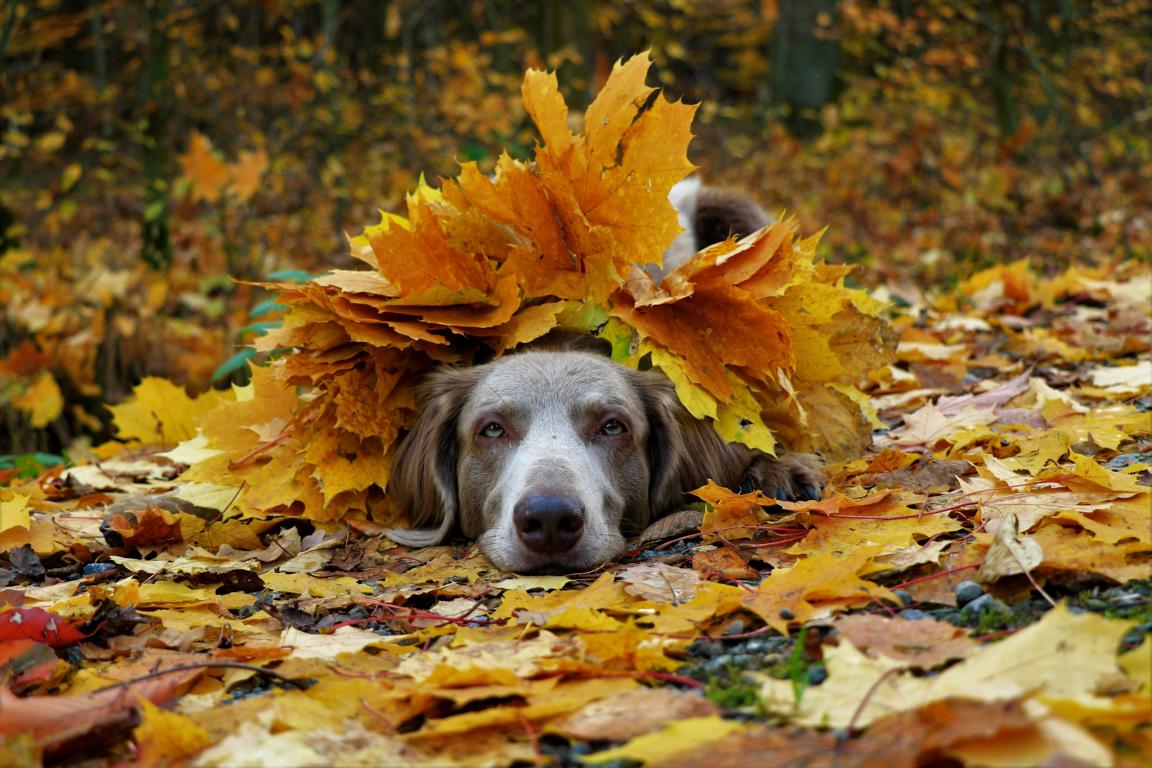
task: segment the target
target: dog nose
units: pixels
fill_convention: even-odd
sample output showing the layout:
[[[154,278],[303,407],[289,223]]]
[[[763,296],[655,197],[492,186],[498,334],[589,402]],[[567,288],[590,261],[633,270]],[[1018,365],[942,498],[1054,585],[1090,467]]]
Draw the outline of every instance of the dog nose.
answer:
[[[584,521],[583,507],[577,499],[561,495],[533,494],[524,497],[514,507],[514,523],[520,540],[531,550],[542,553],[560,553],[572,549],[581,537]]]

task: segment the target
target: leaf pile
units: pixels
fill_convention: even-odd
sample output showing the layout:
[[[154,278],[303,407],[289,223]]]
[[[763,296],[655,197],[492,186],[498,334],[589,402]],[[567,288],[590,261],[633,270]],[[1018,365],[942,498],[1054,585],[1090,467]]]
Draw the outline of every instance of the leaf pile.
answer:
[[[765,328],[785,315],[796,365],[785,369],[791,394],[857,371],[854,360],[806,361],[826,330],[830,348],[862,353],[840,330],[876,328],[862,311],[855,326],[840,317],[872,301],[837,288],[836,268],[814,265],[804,242],[779,225],[740,243],[721,244],[657,286],[612,254],[614,237],[585,230],[585,240],[609,250],[572,251],[585,260],[565,278],[604,300],[602,313],[546,275],[508,269],[524,221],[500,225],[464,206],[467,170],[437,194],[425,187],[404,222],[389,219],[356,241],[364,258],[377,258],[374,242],[423,237],[422,246],[453,253],[506,253],[439,274],[410,259],[405,273],[340,273],[285,292],[292,306],[284,337],[299,333],[298,352],[256,371],[253,386],[191,399],[175,384],[150,378],[113,414],[124,442],[99,446],[99,460],[0,488],[0,763],[18,765],[95,763],[234,765],[593,764],[632,759],[650,765],[1146,765],[1152,752],[1152,269],[1135,261],[1076,267],[1046,278],[1031,264],[1019,261],[976,273],[949,291],[900,293],[891,321],[900,342],[890,363],[870,373],[861,386],[875,412],[878,444],[833,465],[827,498],[781,505],[710,485],[697,491],[706,511],[668,518],[663,535],[589,575],[522,577],[496,571],[473,547],[441,546],[415,551],[395,546],[363,520],[324,520],[322,515],[374,494],[357,477],[363,429],[395,434],[410,403],[401,396],[422,367],[470,360],[532,335],[511,325],[543,305],[542,326],[601,330],[627,362],[644,350],[675,380],[687,405],[739,405],[741,387],[760,396],[762,381],[742,363],[725,357],[721,368],[671,331],[673,303],[712,323],[700,296],[719,302],[738,294],[757,297],[745,311]],[[488,232],[478,252],[450,244],[446,232]],[[280,502],[259,518],[236,509],[236,487],[249,481],[247,509]],[[506,163],[542,188],[546,166]],[[384,394],[368,391],[368,371],[395,376]],[[504,174],[475,182],[503,200]],[[541,129],[574,159],[588,142],[568,143]],[[514,278],[508,306],[498,300],[501,276]],[[393,280],[423,286],[412,304]],[[635,347],[628,341],[642,321],[649,337]],[[230,452],[191,437],[198,427]],[[371,471],[386,471],[382,439]]]
[[[532,164],[502,156],[491,179],[470,162],[437,190],[423,184],[407,198],[408,218],[389,214],[351,241],[353,255],[372,269],[339,270],[301,285],[275,285],[289,310],[283,325],[258,341],[259,350],[293,352],[254,374],[253,387],[208,417],[190,458],[196,459],[185,480],[242,487],[238,508],[253,513],[284,512],[327,521],[352,513],[391,523],[397,518],[384,495],[394,441],[413,421],[413,384],[436,364],[470,364],[557,331],[599,332],[611,341],[619,362],[660,368],[676,383],[679,396],[695,415],[712,420],[721,436],[772,452],[781,433],[797,448],[817,448],[830,457],[854,455],[867,443],[871,432],[855,383],[887,360],[894,337],[879,313],[881,304],[841,284],[847,269],[814,263],[815,238],[797,240],[794,223],[786,219],[754,234],[709,248],[657,284],[639,265],[657,263],[680,229],[667,193],[692,167],[686,156],[694,107],[668,101],[644,83],[650,65],[646,56],[637,56],[617,66],[584,117],[585,131],[573,135],[555,76],[531,70],[524,79],[523,100],[542,137]],[[299,386],[308,387],[309,397],[295,398]]]

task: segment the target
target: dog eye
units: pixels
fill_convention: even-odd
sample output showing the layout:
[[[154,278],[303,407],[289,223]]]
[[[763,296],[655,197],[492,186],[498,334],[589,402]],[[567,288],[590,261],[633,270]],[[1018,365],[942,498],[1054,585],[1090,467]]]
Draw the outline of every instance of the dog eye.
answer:
[[[506,430],[499,424],[494,422],[490,422],[483,427],[480,431],[480,435],[486,438],[496,439],[506,436]]]
[[[616,419],[610,419],[601,427],[600,432],[605,435],[610,436],[622,435],[628,431],[626,426],[620,421]]]

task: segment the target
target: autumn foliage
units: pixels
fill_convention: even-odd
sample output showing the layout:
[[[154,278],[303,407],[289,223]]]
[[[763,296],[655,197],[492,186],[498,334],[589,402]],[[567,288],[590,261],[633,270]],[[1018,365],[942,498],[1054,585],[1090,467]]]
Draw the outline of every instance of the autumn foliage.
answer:
[[[18,3],[0,16],[6,184],[0,191],[0,436],[17,448],[0,448],[0,764],[192,765],[600,765],[1146,765],[1152,752],[1149,485],[1152,462],[1152,275],[1142,181],[1148,170],[1144,3],[663,2],[529,4],[525,14],[565,23],[587,10],[584,43],[521,56],[527,32],[486,28],[510,3],[440,4],[441,18],[417,25],[418,3],[101,3]],[[393,447],[413,418],[413,385],[434,366],[480,364],[557,330],[599,335],[622,364],[662,370],[686,407],[731,441],[817,449],[830,458],[824,498],[790,503],[707,484],[690,505],[650,526],[618,560],[589,573],[527,577],[498,571],[466,541],[414,550],[390,542],[384,529],[401,522],[385,491]],[[747,187],[784,215],[752,236],[710,246],[658,283],[646,272],[678,230],[667,189],[692,169],[688,151],[707,175]],[[790,90],[787,42],[802,40],[843,54],[837,89],[815,107]],[[251,382],[209,390],[222,360],[241,364],[252,351]],[[339,237],[380,206],[392,211],[345,243]],[[798,12],[810,14],[811,34],[786,39]],[[665,97],[704,89],[699,108]],[[4,454],[50,445],[68,456]],[[76,74],[111,50],[105,71]],[[656,50],[610,66],[623,50]]]
[[[686,156],[694,107],[668,101],[644,83],[650,60],[639,55],[618,66],[584,116],[584,132],[573,135],[555,76],[530,70],[523,85],[525,105],[542,136],[531,164],[503,155],[491,179],[470,162],[437,190],[422,184],[408,198],[408,218],[390,214],[351,240],[352,254],[370,270],[340,270],[300,285],[274,285],[289,310],[282,326],[258,340],[260,350],[291,349],[293,353],[256,372],[252,388],[207,417],[195,450],[212,454],[197,461],[183,479],[242,487],[238,507],[255,513],[286,512],[326,521],[353,511],[391,522],[395,517],[383,493],[395,440],[412,421],[414,382],[436,364],[469,364],[538,339],[554,329],[601,334],[610,340],[619,362],[660,368],[676,383],[680,397],[696,416],[712,419],[721,436],[772,452],[781,432],[797,447],[821,450],[830,458],[855,455],[870,439],[856,384],[888,358],[895,335],[878,315],[881,304],[840,282],[848,270],[815,262],[815,238],[797,239],[795,223],[787,218],[739,242],[733,240],[710,247],[657,284],[640,266],[657,262],[680,229],[667,193],[692,167]],[[314,393],[298,401],[297,386]]]

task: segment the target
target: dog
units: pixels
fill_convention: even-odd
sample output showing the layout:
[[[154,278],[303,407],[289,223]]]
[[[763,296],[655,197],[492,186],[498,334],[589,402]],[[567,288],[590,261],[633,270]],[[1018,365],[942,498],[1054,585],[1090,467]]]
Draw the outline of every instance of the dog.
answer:
[[[426,546],[441,542],[455,529],[478,542],[480,549],[500,569],[523,573],[572,572],[590,569],[616,558],[624,550],[626,538],[689,501],[685,494],[712,479],[723,486],[759,489],[775,499],[819,499],[824,480],[822,460],[811,454],[781,454],[778,458],[722,440],[709,425],[693,418],[681,404],[670,381],[657,372],[632,370],[592,351],[590,336],[584,343],[563,339],[556,348],[519,352],[473,368],[437,370],[417,391],[418,421],[399,446],[387,490],[407,512],[414,529],[389,531],[390,537],[403,545]],[[685,229],[664,255],[663,264],[646,266],[655,279],[661,279],[706,245],[755,231],[772,220],[758,205],[738,193],[706,187],[695,178],[675,185],[669,196]]]
[[[671,381],[655,371],[637,371],[586,351],[525,351],[480,366],[436,371],[418,390],[419,419],[398,448],[388,490],[408,512],[415,529],[390,531],[389,536],[403,545],[426,546],[442,541],[454,529],[477,541],[481,551],[501,570],[523,573],[575,572],[587,570],[616,558],[625,548],[627,537],[642,531],[651,521],[686,504],[686,493],[712,480],[724,486],[760,489],[775,499],[818,499],[823,486],[822,461],[814,455],[782,453],[779,458],[722,440],[709,425],[692,417],[680,403]]]
[[[771,223],[774,219],[748,196],[738,191],[707,186],[694,176],[677,183],[670,190],[669,199],[677,213],[680,225],[683,229],[663,255],[661,264],[645,265],[645,269],[657,283],[687,261],[702,248],[725,240],[732,236],[743,237]]]

